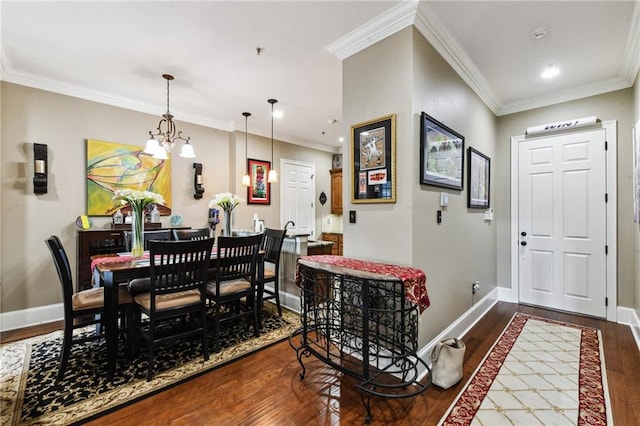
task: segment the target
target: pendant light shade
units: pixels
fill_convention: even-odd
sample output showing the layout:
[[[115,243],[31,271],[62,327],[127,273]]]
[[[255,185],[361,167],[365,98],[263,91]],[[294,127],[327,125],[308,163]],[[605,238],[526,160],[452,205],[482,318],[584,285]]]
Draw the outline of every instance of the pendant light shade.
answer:
[[[268,101],[271,105],[271,168],[269,171],[267,181],[269,183],[278,183],[277,173],[274,167],[274,160],[273,153],[274,145],[273,128],[274,108],[274,104],[278,102],[276,99],[268,99]]]
[[[245,118],[245,164],[246,170],[245,174],[242,179],[242,185],[247,187],[251,186],[251,179],[249,174],[248,165],[248,148],[247,150],[248,142],[247,144],[248,136],[248,118],[252,114],[248,112],[243,112],[242,114]]]

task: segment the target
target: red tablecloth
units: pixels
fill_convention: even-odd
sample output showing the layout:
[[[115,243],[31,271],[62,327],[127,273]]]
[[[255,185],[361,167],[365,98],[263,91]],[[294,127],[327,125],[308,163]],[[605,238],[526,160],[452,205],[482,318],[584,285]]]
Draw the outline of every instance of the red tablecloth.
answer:
[[[127,262],[132,260],[134,258],[130,255],[120,255],[116,256],[94,257],[91,263],[91,272],[93,273],[96,266],[100,264],[107,263],[114,263]],[[149,259],[149,253],[145,252],[142,258],[145,259]]]
[[[430,306],[430,302],[426,286],[426,274],[420,269],[404,266],[392,264],[388,264],[340,256],[326,255],[315,255],[313,256],[305,256],[299,259],[301,259],[338,266],[355,270],[364,271],[394,277],[402,281],[404,285],[405,292],[405,296],[409,301],[418,305],[421,313]],[[296,285],[301,285],[298,267],[296,267]]]

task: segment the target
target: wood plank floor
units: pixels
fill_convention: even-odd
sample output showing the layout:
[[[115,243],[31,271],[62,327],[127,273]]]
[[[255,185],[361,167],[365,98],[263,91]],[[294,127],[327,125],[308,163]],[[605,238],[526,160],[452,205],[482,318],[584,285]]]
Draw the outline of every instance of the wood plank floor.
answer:
[[[306,360],[307,373],[304,381],[299,378],[300,366],[293,351],[285,341],[204,375],[89,422],[90,425],[172,425],[195,424],[238,425],[340,425],[363,424],[364,410],[359,393],[354,387],[356,380],[341,374],[312,358]],[[432,387],[416,397],[396,400],[371,398],[372,425],[435,425],[445,412],[472,373],[517,311],[602,329],[606,367],[615,425],[640,425],[640,354],[629,327],[605,321],[499,301],[488,313],[463,339],[467,346],[463,380],[456,386],[447,390]],[[31,330],[2,334],[2,341],[24,338]]]

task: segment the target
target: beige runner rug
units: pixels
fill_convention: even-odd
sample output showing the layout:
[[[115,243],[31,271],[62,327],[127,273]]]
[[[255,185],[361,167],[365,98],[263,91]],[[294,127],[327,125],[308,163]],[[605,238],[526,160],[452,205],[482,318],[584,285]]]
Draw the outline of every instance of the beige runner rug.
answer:
[[[439,423],[441,425],[613,425],[606,376],[600,330],[523,314],[517,312],[498,340],[481,363]]]

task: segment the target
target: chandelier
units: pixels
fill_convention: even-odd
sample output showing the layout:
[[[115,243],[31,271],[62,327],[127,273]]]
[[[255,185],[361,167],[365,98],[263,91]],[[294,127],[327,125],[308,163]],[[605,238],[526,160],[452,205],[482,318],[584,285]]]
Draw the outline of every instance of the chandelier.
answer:
[[[195,158],[193,147],[190,143],[190,137],[183,137],[181,131],[176,132],[176,127],[173,121],[173,116],[170,112],[169,105],[169,82],[175,78],[171,75],[163,73],[162,77],[167,80],[167,110],[159,122],[157,129],[157,133],[148,132],[149,136],[144,152],[152,155],[157,159],[168,159],[168,154],[175,145],[177,141],[183,141],[184,143],[179,157],[190,158]]]

